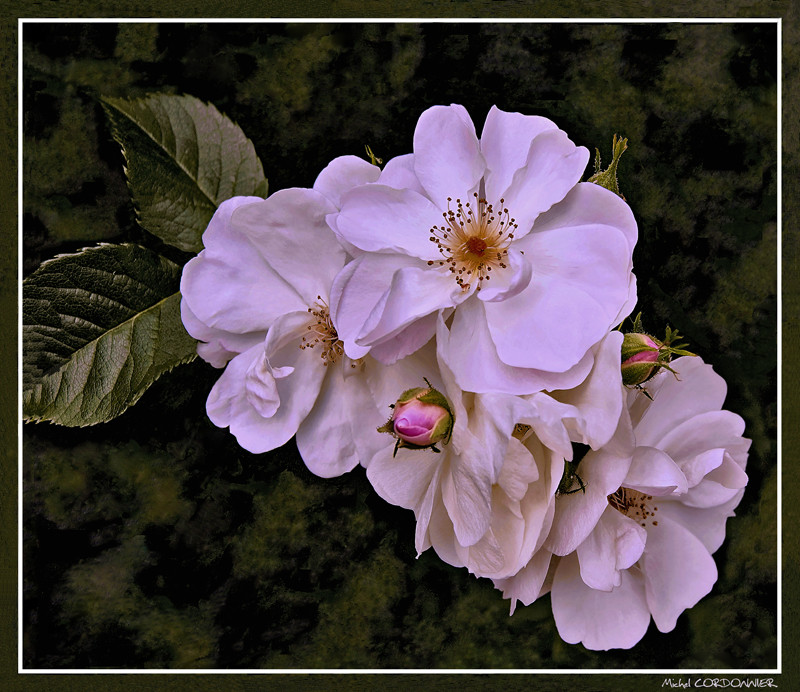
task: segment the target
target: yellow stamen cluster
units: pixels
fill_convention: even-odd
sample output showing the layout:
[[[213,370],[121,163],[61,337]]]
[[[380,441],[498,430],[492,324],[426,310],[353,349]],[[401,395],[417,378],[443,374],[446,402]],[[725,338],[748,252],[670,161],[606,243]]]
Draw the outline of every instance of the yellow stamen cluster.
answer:
[[[299,349],[314,348],[320,346],[320,356],[323,360],[325,366],[335,364],[344,354],[343,342],[339,338],[330,317],[329,306],[318,294],[316,304],[307,310],[315,320],[306,327],[310,333],[302,337]]]
[[[474,207],[470,201],[463,205],[460,199],[456,199],[456,210],[449,208],[453,198],[448,198],[448,211],[443,213],[445,224],[431,228],[430,240],[435,243],[443,259],[435,261],[428,261],[428,265],[447,266],[463,290],[468,290],[475,282],[479,291],[483,281],[489,281],[492,269],[506,269],[507,249],[513,239],[517,225],[514,218],[510,217],[508,209],[503,207],[504,199],[500,199],[500,206],[497,210],[474,192]]]
[[[637,522],[644,527],[648,521],[654,526],[658,526],[658,522],[653,518],[658,508],[653,505],[651,510],[649,503],[654,499],[651,495],[645,495],[644,493],[624,487],[620,487],[615,493],[607,496],[608,501],[610,506]]]

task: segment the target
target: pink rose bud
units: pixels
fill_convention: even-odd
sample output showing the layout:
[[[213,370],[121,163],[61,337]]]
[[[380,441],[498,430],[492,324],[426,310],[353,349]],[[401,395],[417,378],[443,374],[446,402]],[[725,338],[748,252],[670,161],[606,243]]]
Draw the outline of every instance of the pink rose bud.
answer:
[[[393,412],[389,421],[377,430],[392,434],[397,440],[395,451],[402,447],[414,449],[429,448],[436,452],[440,451],[434,446],[439,442],[448,443],[452,433],[454,418],[447,399],[437,390],[430,386],[424,388],[416,388],[405,391],[393,406]]]
[[[621,358],[622,377],[624,385],[637,385],[646,381],[654,374],[659,365],[660,350],[661,345],[648,335],[640,333],[629,333],[624,335]]]

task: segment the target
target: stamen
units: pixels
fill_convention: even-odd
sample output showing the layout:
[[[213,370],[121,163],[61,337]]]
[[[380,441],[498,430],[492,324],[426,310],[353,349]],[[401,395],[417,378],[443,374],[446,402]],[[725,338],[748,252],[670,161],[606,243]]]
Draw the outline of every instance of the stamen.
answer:
[[[307,309],[315,320],[307,326],[308,334],[302,337],[299,347],[302,350],[320,345],[320,356],[323,360],[326,367],[337,362],[344,354],[343,342],[339,338],[335,328],[332,323],[329,312],[329,306],[319,294],[314,306]]]
[[[476,291],[480,290],[483,281],[490,279],[489,272],[494,268],[506,269],[507,250],[514,237],[517,224],[504,206],[504,199],[499,200],[500,208],[496,209],[484,199],[474,192],[475,206],[468,202],[463,205],[460,199],[456,199],[456,210],[451,209],[452,198],[448,198],[448,210],[442,214],[446,224],[431,228],[430,240],[435,243],[443,259],[439,261],[428,261],[429,266],[436,264],[447,267],[463,290],[468,290],[476,283]]]
[[[645,527],[648,521],[654,526],[658,526],[658,522],[654,518],[658,507],[651,505],[653,496],[628,488],[620,487],[615,493],[607,496],[609,505],[626,516],[638,522],[641,526]]]

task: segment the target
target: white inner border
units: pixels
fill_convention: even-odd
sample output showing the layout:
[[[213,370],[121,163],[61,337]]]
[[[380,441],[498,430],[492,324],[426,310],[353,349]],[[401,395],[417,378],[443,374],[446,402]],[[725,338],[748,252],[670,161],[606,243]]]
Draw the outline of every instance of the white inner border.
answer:
[[[530,18],[524,19],[502,18],[493,19],[475,18],[276,18],[272,19],[230,18],[52,18],[18,18],[18,27],[18,307],[19,320],[18,353],[22,354],[22,332],[21,328],[23,259],[22,225],[23,207],[23,102],[22,77],[23,49],[22,32],[24,24],[45,23],[181,23],[185,24],[220,23],[444,23],[655,24],[671,23],[690,24],[746,24],[751,23],[776,24],[777,58],[777,339],[778,370],[777,375],[777,464],[778,482],[777,505],[777,548],[778,570],[777,593],[777,668],[771,669],[455,669],[26,669],[22,667],[23,646],[22,521],[23,496],[22,491],[22,358],[18,364],[18,556],[17,560],[18,586],[17,634],[18,638],[18,674],[124,674],[322,674],[547,674],[633,674],[668,675],[682,680],[684,676],[702,674],[714,676],[781,674],[782,670],[782,351],[782,65],[782,18]]]

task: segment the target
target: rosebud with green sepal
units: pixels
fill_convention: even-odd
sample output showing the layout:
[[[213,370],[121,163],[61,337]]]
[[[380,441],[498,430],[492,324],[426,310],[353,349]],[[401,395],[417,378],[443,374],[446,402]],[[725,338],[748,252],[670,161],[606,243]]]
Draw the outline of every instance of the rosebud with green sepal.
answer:
[[[397,440],[395,447],[395,455],[398,448],[421,449],[430,449],[435,452],[439,452],[435,445],[440,442],[448,444],[453,430],[454,416],[446,398],[426,380],[427,387],[413,388],[405,391],[392,406],[393,410],[391,418],[377,431],[392,434]]]

